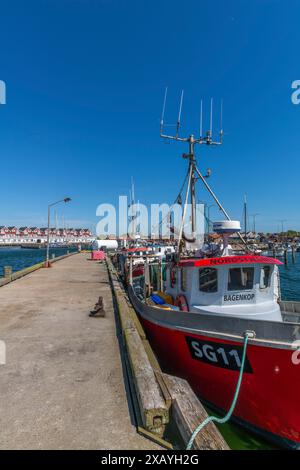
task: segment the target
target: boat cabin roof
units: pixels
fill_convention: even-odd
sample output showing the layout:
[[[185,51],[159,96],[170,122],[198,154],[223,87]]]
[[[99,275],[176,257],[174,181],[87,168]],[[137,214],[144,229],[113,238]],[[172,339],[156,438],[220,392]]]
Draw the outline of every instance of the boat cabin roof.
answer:
[[[144,252],[149,251],[152,249],[148,247],[135,247],[133,248],[129,248],[122,251],[124,251],[128,253]]]
[[[242,255],[240,256],[227,256],[210,258],[196,259],[185,259],[181,260],[178,264],[179,267],[197,267],[216,266],[220,266],[236,264],[259,264],[280,265],[284,263],[274,258],[269,257],[265,256],[253,255]]]

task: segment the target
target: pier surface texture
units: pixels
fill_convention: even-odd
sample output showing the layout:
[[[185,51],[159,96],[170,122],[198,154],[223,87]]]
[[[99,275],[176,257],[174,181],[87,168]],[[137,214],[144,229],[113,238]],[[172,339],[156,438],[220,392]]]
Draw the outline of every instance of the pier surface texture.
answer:
[[[52,268],[39,270],[0,288],[0,339],[6,343],[6,365],[0,365],[0,381],[1,399],[0,403],[1,449],[160,449],[157,445],[137,434],[129,409],[116,330],[112,297],[106,265],[88,260],[89,254],[81,253],[55,263]],[[102,318],[90,318],[88,314],[100,296],[103,296],[106,316]]]

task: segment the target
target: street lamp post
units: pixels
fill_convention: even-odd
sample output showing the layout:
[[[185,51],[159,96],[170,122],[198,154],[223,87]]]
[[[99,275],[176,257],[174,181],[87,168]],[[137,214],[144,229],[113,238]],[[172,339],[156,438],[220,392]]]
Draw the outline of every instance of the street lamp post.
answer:
[[[48,205],[48,217],[47,236],[47,243],[46,256],[45,267],[50,267],[49,256],[50,235],[50,213],[51,207],[62,202],[66,203],[71,201],[71,198],[67,197],[63,199],[55,202]]]

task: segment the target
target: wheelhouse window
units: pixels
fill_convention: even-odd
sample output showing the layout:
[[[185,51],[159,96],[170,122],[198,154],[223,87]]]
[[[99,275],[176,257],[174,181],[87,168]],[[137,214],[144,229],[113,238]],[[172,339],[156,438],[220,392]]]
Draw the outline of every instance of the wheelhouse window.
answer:
[[[217,269],[213,268],[203,268],[199,270],[199,290],[202,292],[210,293],[217,292],[218,288],[218,278]]]
[[[260,272],[260,284],[259,286],[261,290],[267,289],[270,285],[271,273],[271,267],[269,266],[262,266]]]
[[[233,268],[229,269],[228,282],[228,289],[229,291],[236,290],[249,290],[253,289],[254,272],[254,268],[246,267],[244,268]]]
[[[181,268],[180,276],[181,280],[181,289],[182,291],[186,291],[187,285],[187,272],[185,268]]]

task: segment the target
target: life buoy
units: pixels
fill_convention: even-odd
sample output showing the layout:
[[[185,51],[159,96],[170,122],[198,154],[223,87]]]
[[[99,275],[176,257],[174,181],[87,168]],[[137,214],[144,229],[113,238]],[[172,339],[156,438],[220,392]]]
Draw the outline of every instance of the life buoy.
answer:
[[[175,302],[175,306],[177,306],[179,307],[181,311],[188,312],[189,310],[187,301],[185,296],[181,294],[177,296]]]

